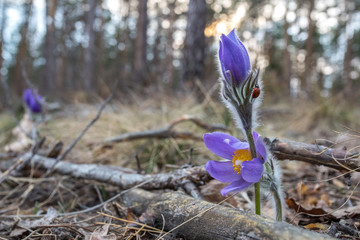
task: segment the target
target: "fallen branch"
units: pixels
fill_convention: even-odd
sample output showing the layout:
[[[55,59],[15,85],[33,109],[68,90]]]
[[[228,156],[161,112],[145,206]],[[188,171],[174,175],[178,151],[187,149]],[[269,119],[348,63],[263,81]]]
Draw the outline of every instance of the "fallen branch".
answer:
[[[340,170],[353,171],[360,171],[359,153],[350,153],[341,149],[336,149],[325,147],[324,146],[286,140],[265,138],[265,141],[269,143],[271,150],[277,159],[282,160],[295,160],[307,162],[312,164],[321,165]]]
[[[360,162],[358,159],[360,155],[359,153],[350,153],[341,149],[334,149],[323,146],[275,138],[265,138],[265,140],[268,144],[275,157],[280,160],[295,160],[307,162],[313,164],[325,166],[339,170],[354,171],[360,171]],[[183,121],[194,120],[193,117],[185,116],[176,120],[175,120],[166,127],[160,129],[141,132],[129,133],[118,136],[105,140],[104,143],[111,143],[129,141],[146,138],[175,138],[190,139],[202,141],[202,137],[186,132],[178,132],[171,130],[175,125]],[[216,127],[208,125],[208,131],[212,127],[213,131]]]
[[[105,143],[112,143],[128,141],[146,138],[180,138],[185,139],[202,140],[202,136],[197,135],[189,132],[176,131],[172,129],[181,122],[189,121],[204,129],[208,131],[214,131],[216,130],[229,132],[230,130],[224,126],[218,124],[212,125],[206,123],[199,119],[189,115],[185,115],[181,117],[172,121],[166,126],[162,128],[153,130],[145,131],[140,132],[128,133],[113,137],[107,139],[102,142]]]
[[[321,234],[300,228],[283,222],[279,222],[246,212],[196,199],[177,192],[171,192],[162,194],[158,194],[138,189],[135,189],[123,195],[122,200],[125,205],[131,208],[138,215],[142,215],[140,219],[145,223],[172,233],[171,238],[180,237],[187,239],[300,239],[331,239],[330,236]]]
[[[29,160],[32,156],[31,163],[42,169],[49,169],[54,165],[53,171],[60,174],[72,176],[72,177],[90,180],[94,180],[118,186],[122,189],[128,189],[144,182],[149,182],[142,186],[143,189],[176,189],[185,185],[184,189],[189,189],[188,184],[189,181],[194,183],[198,186],[211,179],[203,166],[194,167],[179,169],[169,173],[151,174],[143,175],[129,169],[119,168],[104,165],[92,164],[76,164],[63,161],[58,162],[54,167],[57,159],[48,158],[37,155],[31,156],[31,154],[26,154],[22,157],[24,160],[24,164],[30,164]],[[4,161],[0,163],[0,169],[9,168],[9,164]]]

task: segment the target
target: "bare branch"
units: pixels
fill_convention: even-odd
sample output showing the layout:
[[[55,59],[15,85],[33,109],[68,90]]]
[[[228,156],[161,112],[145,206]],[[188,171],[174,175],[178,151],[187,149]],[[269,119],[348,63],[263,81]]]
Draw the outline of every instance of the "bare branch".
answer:
[[[322,165],[336,169],[350,171],[348,170],[356,171],[360,171],[359,153],[350,153],[341,149],[335,149],[326,147],[319,145],[310,144],[281,139],[275,139],[265,138],[265,141],[269,143],[271,150],[278,160],[295,160],[302,161],[317,165]]]
[[[22,157],[24,160],[24,164],[30,164],[29,160],[31,157],[31,164],[43,169],[48,169],[54,166],[53,171],[57,172],[57,173],[83,179],[94,180],[118,186],[122,189],[127,189],[144,182],[150,181],[141,187],[145,189],[176,189],[183,184],[186,179],[198,185],[202,184],[210,179],[210,177],[203,166],[179,169],[170,173],[150,174],[146,175],[138,174],[135,171],[127,169],[108,166],[95,164],[76,164],[63,161],[56,162],[58,160],[37,155],[32,157],[29,152]],[[0,169],[8,168],[9,164],[4,161],[0,162]]]
[[[129,141],[146,138],[180,138],[185,139],[202,140],[202,136],[197,135],[189,132],[176,131],[172,130],[177,124],[184,122],[189,121],[204,129],[208,131],[213,131],[217,130],[230,132],[230,130],[224,126],[218,124],[212,125],[208,124],[197,118],[189,115],[185,115],[181,117],[172,121],[166,126],[162,128],[153,130],[138,132],[132,133],[128,133],[117,136],[104,140],[103,143],[111,143]]]
[[[348,152],[341,149],[337,149],[329,148],[324,146],[274,138],[265,138],[265,139],[276,158],[280,160],[296,160],[318,165],[322,165],[340,170],[360,171],[359,153],[355,152]],[[125,134],[104,140],[104,143],[109,143],[129,141],[146,138],[178,138],[202,141],[203,137],[187,132],[177,132],[171,130],[175,125],[181,122],[190,120],[190,121],[194,122],[194,118],[186,115],[173,121],[166,127],[159,129]],[[204,128],[215,130],[214,126],[205,124]]]

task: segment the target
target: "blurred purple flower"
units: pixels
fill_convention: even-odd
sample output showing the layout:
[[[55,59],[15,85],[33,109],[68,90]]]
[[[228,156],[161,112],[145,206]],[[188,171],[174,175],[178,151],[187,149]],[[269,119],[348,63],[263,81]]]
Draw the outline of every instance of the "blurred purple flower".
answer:
[[[235,34],[235,28],[227,35],[222,34],[220,38],[219,56],[221,68],[224,77],[228,84],[232,85],[233,81],[237,87],[246,80],[249,74],[251,67],[249,56],[247,50],[243,44]]]
[[[36,91],[29,88],[27,89],[25,89],[23,93],[23,100],[24,102],[33,113],[41,113],[42,109],[42,105],[43,99],[40,95],[38,95]]]
[[[206,163],[205,168],[212,177],[221,182],[228,182],[230,184],[221,190],[221,194],[225,197],[227,193],[240,191],[245,189],[253,183],[257,183],[260,179],[263,173],[263,164],[265,163],[267,154],[265,146],[258,134],[259,133],[253,132],[254,141],[257,153],[257,158],[252,158],[249,149],[249,144],[246,142],[242,142],[233,136],[219,132],[215,132],[213,133],[208,133],[204,135],[204,141],[207,148],[217,155],[231,161],[215,161],[211,160]]]

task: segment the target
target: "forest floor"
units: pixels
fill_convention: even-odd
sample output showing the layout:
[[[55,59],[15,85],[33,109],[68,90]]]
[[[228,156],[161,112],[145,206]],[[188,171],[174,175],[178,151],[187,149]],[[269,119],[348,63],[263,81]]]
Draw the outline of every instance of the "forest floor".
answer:
[[[162,231],[161,227],[152,229],[141,224],[141,217],[137,216],[118,199],[103,205],[96,210],[70,215],[62,214],[84,210],[102,203],[121,192],[118,186],[92,180],[78,179],[55,173],[46,176],[44,170],[32,167],[15,169],[10,173],[3,172],[0,176],[0,237],[7,239],[36,239],[47,236],[62,239],[156,239]],[[185,115],[192,116],[208,124],[221,124],[228,128],[234,136],[241,138],[234,126],[231,118],[219,101],[208,98],[199,104],[191,97],[159,97],[147,100],[134,98],[126,104],[114,99],[105,109],[101,116],[66,157],[64,161],[79,164],[87,163],[116,166],[144,174],[154,174],[168,172],[182,168],[185,164],[204,165],[209,159],[219,159],[207,149],[203,143],[196,138],[191,139],[174,138],[152,139],[147,138],[116,143],[103,143],[104,140],[122,134],[163,128],[173,121]],[[341,172],[330,168],[297,161],[280,161],[283,174],[284,195],[287,205],[285,216],[288,223],[343,239],[359,239],[360,215],[360,192],[357,187],[360,180],[360,175],[356,172],[349,178]],[[353,149],[360,145],[359,121],[360,113],[352,110],[344,104],[334,104],[334,100],[315,105],[309,102],[296,100],[272,104],[265,100],[260,110],[258,131],[261,135],[315,144],[320,143],[331,147]],[[39,139],[46,136],[46,141],[36,154],[45,155],[60,141],[64,144],[63,150],[70,145],[85,127],[97,114],[102,103],[99,99],[97,104],[88,104],[76,102],[45,114],[45,121],[37,125]],[[15,165],[18,158],[5,153],[5,145],[21,141],[13,136],[12,130],[16,125],[10,112],[4,111],[0,116],[0,144],[1,162],[10,162]],[[202,198],[217,203],[224,199],[219,193],[224,184],[211,180],[198,188]],[[252,197],[252,188],[247,195],[237,195],[225,203],[246,211],[253,211],[252,201],[247,200],[247,196]],[[190,121],[184,121],[174,126],[174,131],[185,131],[201,137],[207,131]],[[264,196],[262,214],[269,218],[273,217],[271,203],[268,196]],[[29,139],[13,152],[18,156],[30,150],[31,143]]]

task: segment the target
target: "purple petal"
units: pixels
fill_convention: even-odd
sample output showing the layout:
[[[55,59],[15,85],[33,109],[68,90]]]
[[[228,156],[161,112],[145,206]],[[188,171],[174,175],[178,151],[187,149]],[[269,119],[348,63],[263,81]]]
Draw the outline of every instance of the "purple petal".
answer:
[[[244,161],[241,166],[241,174],[243,179],[247,182],[251,183],[255,183],[259,181],[263,173],[263,165],[262,161],[258,158],[254,158],[253,160],[249,161]]]
[[[255,142],[255,147],[258,154],[259,155],[261,156],[260,160],[261,160],[263,164],[266,160],[267,156],[267,151],[265,146],[260,136]]]
[[[241,174],[236,174],[238,173],[234,171],[234,167],[233,166],[232,161],[223,161],[225,162],[214,161],[210,161],[209,160],[205,166],[205,168],[212,177],[217,180],[223,182],[232,182],[241,179]]]
[[[223,73],[230,69],[235,83],[239,84],[246,80],[251,67],[249,57],[246,49],[237,37],[233,29],[228,36],[222,35],[220,40],[221,50],[222,51],[218,52],[222,54],[219,56],[222,67]],[[228,83],[230,81],[227,79]]]
[[[24,103],[28,106],[31,111],[35,113],[39,113],[42,111],[42,107],[41,105],[42,101],[42,97],[36,93],[36,91],[29,88],[27,89],[25,89],[23,93],[23,99]]]
[[[233,144],[232,146],[238,150],[245,149],[249,149],[249,144],[247,142],[243,142],[239,141],[239,142]]]
[[[224,196],[225,196],[229,193],[233,192],[237,192],[245,189],[251,185],[253,183],[246,182],[245,180],[241,179],[237,181],[235,181],[233,182],[221,190],[221,194]]]
[[[259,134],[257,132],[253,131],[253,134],[254,142],[256,142],[259,136]]]
[[[227,36],[239,46],[241,48],[246,50],[244,52],[246,56],[243,57],[250,59],[249,58],[249,56],[246,48],[241,41],[240,41],[235,32],[235,29],[233,29]],[[249,63],[250,65],[250,62]]]
[[[241,144],[240,140],[228,134],[219,132],[215,132],[213,133],[209,133],[205,134],[203,138],[205,144],[208,149],[217,155],[223,158],[227,159],[232,160],[235,151],[241,148],[237,148],[245,144]]]

